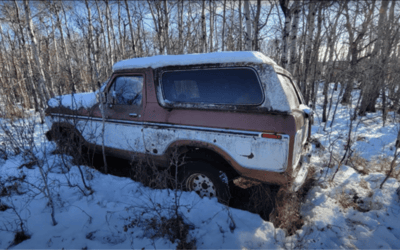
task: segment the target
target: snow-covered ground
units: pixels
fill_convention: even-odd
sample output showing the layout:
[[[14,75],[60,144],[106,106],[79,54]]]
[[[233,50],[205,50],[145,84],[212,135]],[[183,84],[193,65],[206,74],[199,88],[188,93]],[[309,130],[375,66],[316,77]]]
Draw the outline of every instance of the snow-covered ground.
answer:
[[[352,146],[354,160],[341,166],[333,181],[332,177],[337,168],[335,160],[343,155],[350,123],[349,114],[353,111],[352,107],[339,105],[332,128],[320,123],[322,102],[322,97],[315,109],[317,115],[313,129],[313,137],[322,143],[322,147],[314,147],[311,162],[316,168],[317,185],[311,189],[301,210],[305,225],[294,235],[287,236],[284,230],[274,227],[272,223],[262,220],[259,215],[225,206],[212,199],[201,199],[193,193],[151,189],[129,179],[105,174],[84,166],[80,166],[86,183],[94,192],[90,194],[84,187],[78,166],[73,165],[69,156],[54,154],[55,144],[46,140],[43,135],[47,125],[36,125],[33,145],[26,145],[40,161],[35,166],[22,166],[30,155],[13,153],[7,148],[9,154],[7,159],[0,159],[0,209],[4,204],[11,208],[0,212],[0,248],[148,248],[176,248],[178,241],[172,242],[167,236],[161,237],[157,228],[160,222],[174,216],[176,204],[179,204],[178,212],[189,226],[188,241],[195,240],[198,249],[223,248],[263,248],[400,248],[400,205],[396,190],[399,186],[399,181],[391,177],[380,190],[379,186],[385,176],[381,171],[383,159],[391,160],[399,124],[393,113],[389,113],[385,128],[379,112],[358,119],[353,123]],[[16,232],[20,230],[21,221],[30,238],[17,245],[12,245]],[[55,208],[54,217],[57,224],[53,225],[51,217],[51,208],[44,184],[43,177],[47,180],[48,188]],[[359,93],[355,91],[353,96],[355,105]],[[363,174],[352,167],[360,169],[363,164]],[[23,123],[22,128],[30,127]]]

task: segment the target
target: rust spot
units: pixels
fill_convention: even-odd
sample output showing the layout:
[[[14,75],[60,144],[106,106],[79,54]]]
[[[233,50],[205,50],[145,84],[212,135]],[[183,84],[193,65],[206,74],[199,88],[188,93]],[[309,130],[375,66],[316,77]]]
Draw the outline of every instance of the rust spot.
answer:
[[[240,156],[247,157],[248,159],[252,159],[254,156],[252,152],[250,155],[242,155]]]

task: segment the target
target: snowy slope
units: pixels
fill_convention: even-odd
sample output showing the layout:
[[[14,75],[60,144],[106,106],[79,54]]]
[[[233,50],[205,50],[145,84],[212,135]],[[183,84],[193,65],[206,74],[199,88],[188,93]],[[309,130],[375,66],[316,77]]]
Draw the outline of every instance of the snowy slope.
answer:
[[[1,203],[10,206],[15,206],[16,210],[8,209],[0,213],[0,248],[39,248],[43,249],[66,248],[164,248],[175,248],[179,242],[172,242],[165,237],[153,237],[155,232],[145,227],[146,219],[172,217],[176,198],[180,203],[179,212],[190,227],[189,240],[195,239],[197,249],[221,248],[272,249],[293,248],[400,248],[400,212],[399,199],[396,193],[399,183],[396,179],[390,178],[382,189],[378,188],[385,175],[377,168],[370,167],[368,174],[357,172],[350,164],[342,166],[332,182],[332,176],[338,165],[332,161],[331,168],[327,168],[331,154],[340,158],[343,154],[350,122],[349,115],[352,111],[351,107],[339,105],[333,126],[323,131],[324,124],[320,123],[322,99],[317,103],[315,123],[313,127],[313,137],[319,140],[324,148],[315,146],[311,162],[316,168],[317,185],[311,189],[300,211],[306,224],[295,235],[287,236],[283,230],[274,227],[272,223],[264,221],[259,216],[246,211],[230,208],[218,203],[215,199],[200,199],[196,194],[187,192],[177,193],[171,190],[153,190],[129,179],[103,174],[93,169],[81,166],[87,185],[93,189],[93,195],[86,191],[84,196],[80,189],[84,190],[78,167],[73,165],[69,156],[52,154],[56,144],[45,141],[43,134],[47,128],[43,125],[35,126],[35,144],[33,151],[45,170],[51,170],[48,176],[50,191],[54,200],[56,226],[52,225],[48,200],[39,190],[43,187],[42,175],[38,167],[29,168],[20,166],[27,161],[26,155],[20,154],[13,156],[10,151],[8,159],[0,159],[0,182],[10,195],[0,196]],[[391,112],[386,126],[382,128],[382,120],[379,112],[355,120],[353,134],[353,155],[358,155],[371,163],[381,157],[389,159],[393,153],[395,139],[399,126]],[[25,228],[32,237],[15,246],[10,246],[20,223],[17,214],[21,217]],[[359,93],[354,92],[354,104]],[[21,123],[21,128],[28,127],[27,123]],[[362,160],[352,164],[364,164]],[[0,129],[0,136],[4,135]],[[72,166],[69,170],[66,166]]]

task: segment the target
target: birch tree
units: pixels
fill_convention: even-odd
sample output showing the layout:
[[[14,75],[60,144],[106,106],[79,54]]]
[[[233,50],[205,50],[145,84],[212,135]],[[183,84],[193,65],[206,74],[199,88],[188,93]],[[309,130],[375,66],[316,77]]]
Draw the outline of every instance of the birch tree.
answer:
[[[202,30],[201,39],[201,45],[202,49],[201,50],[202,53],[206,53],[207,51],[207,43],[206,36],[207,38],[206,27],[206,23],[205,8],[205,4],[206,6],[205,0],[202,0],[202,6],[201,23]]]
[[[136,51],[135,40],[135,36],[134,32],[133,23],[131,19],[131,14],[129,9],[128,2],[127,0],[124,0],[125,4],[126,11],[128,19],[128,23],[130,31],[131,38],[132,56],[133,57],[137,57]]]
[[[245,40],[245,50],[250,51],[252,50],[252,31],[250,15],[249,0],[244,0],[244,13],[246,25]]]
[[[31,48],[33,52],[34,59],[35,65],[39,75],[38,78],[39,92],[41,96],[41,98],[46,104],[50,97],[50,96],[47,89],[46,83],[46,79],[43,71],[42,64],[37,48],[37,42],[35,34],[29,5],[28,0],[24,0],[25,14],[29,34],[31,42]]]
[[[291,19],[292,15],[289,6],[289,0],[280,0],[279,3],[285,18],[284,27],[283,26],[282,37],[282,43],[281,48],[282,46],[281,55],[281,67],[286,68],[288,61],[288,38],[290,29]]]
[[[288,50],[290,54],[289,59],[289,65],[287,69],[291,72],[294,73],[295,71],[295,67],[298,63],[297,58],[297,39],[298,27],[300,16],[301,10],[300,5],[300,1],[294,1],[292,8],[293,14],[293,19],[291,25],[289,37],[289,43]]]
[[[305,93],[305,100],[307,104],[308,104],[310,97],[308,86],[308,81],[310,70],[310,66],[312,47],[313,38],[314,32],[316,9],[316,4],[313,0],[309,4],[308,10],[307,21],[307,27],[306,40],[305,47],[303,64],[304,66],[303,72],[303,76],[301,82],[301,88],[304,95]]]

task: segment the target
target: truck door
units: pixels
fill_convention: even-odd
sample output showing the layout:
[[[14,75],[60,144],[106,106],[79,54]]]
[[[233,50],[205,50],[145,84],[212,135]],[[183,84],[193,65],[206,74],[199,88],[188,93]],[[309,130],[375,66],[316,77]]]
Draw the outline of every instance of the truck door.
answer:
[[[105,146],[113,148],[137,152],[145,152],[142,132],[143,124],[143,115],[145,100],[143,84],[145,75],[143,74],[122,74],[114,76],[114,77],[106,92],[106,98],[105,111],[106,121],[104,139]]]

